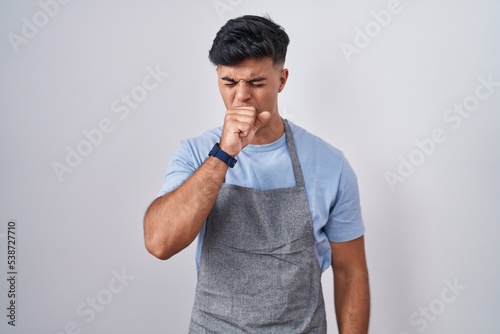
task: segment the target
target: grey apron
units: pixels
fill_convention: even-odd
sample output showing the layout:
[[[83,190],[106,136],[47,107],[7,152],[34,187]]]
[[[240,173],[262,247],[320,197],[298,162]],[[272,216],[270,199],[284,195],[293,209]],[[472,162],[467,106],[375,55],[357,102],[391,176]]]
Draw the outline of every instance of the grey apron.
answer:
[[[189,332],[193,333],[326,333],[326,318],[321,283],[321,271],[314,246],[311,216],[303,176],[290,127],[284,120],[286,139],[292,162],[297,187],[266,190],[259,190],[224,183],[206,222],[206,231],[201,252],[196,292]]]

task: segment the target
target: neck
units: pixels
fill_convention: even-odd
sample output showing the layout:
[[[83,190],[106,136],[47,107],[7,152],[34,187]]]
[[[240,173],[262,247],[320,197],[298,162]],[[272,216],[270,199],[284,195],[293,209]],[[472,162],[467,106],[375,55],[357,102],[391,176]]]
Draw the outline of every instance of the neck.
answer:
[[[271,118],[256,132],[251,144],[256,145],[262,145],[271,143],[279,139],[283,135],[285,131],[283,121],[281,117],[277,111],[272,113]]]

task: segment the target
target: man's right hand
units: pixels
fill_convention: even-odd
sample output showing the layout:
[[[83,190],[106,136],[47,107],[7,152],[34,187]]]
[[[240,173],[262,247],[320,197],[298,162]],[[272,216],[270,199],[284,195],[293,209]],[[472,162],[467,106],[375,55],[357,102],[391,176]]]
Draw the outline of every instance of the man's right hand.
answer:
[[[220,145],[221,149],[233,157],[239,154],[242,149],[252,142],[256,133],[259,129],[271,116],[270,112],[266,111],[258,113],[254,107],[250,106],[244,106],[240,107],[237,107],[227,110],[225,116]]]

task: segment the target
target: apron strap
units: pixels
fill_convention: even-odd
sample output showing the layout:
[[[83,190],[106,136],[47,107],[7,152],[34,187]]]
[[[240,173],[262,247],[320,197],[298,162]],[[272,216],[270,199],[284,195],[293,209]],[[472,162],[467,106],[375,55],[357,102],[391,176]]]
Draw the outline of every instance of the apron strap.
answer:
[[[295,177],[297,187],[304,187],[305,183],[300,163],[296,150],[295,143],[292,132],[289,125],[287,120],[283,119],[284,126],[285,128],[286,140],[290,155]]]

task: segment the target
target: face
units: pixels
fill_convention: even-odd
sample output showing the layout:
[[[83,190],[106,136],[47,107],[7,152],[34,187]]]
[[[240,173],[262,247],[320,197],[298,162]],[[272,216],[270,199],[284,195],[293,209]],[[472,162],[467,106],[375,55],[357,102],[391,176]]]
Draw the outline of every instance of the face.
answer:
[[[228,66],[218,65],[216,70],[217,72],[219,89],[225,105],[226,109],[230,109],[243,106],[253,106],[257,112],[268,111],[273,115],[278,115],[277,96],[279,92],[281,92],[285,85],[288,77],[288,70],[283,68],[283,64],[273,65],[272,59],[267,58],[260,60],[250,59],[234,66]]]

